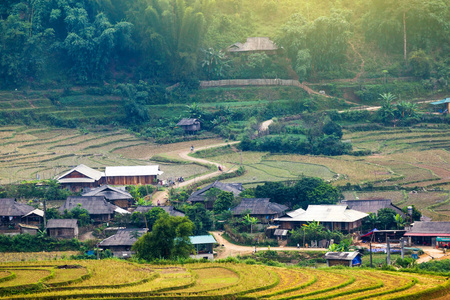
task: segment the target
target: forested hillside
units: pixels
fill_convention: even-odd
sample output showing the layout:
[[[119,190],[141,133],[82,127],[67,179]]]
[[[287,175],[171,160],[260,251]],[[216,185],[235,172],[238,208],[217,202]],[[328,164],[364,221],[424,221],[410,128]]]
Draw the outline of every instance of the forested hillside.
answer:
[[[58,88],[72,85],[135,82],[143,80],[156,84],[169,85],[180,81],[193,85],[200,79],[245,78],[298,78],[312,82],[322,79],[359,78],[413,77],[431,89],[446,89],[449,76],[450,31],[449,0],[320,0],[135,0],[2,0],[0,6],[0,88],[13,89],[23,86],[35,88]],[[284,55],[270,57],[264,54],[255,54],[244,57],[228,57],[223,49],[236,42],[243,42],[251,36],[268,36],[284,49]]]

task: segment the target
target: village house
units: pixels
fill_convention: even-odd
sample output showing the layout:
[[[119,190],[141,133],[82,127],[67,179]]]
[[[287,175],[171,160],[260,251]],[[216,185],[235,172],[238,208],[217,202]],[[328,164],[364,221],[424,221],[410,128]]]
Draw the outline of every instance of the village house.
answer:
[[[268,223],[273,221],[273,219],[277,218],[285,214],[289,207],[277,203],[271,202],[269,198],[245,198],[241,200],[239,205],[231,209],[231,211],[234,216],[237,216],[249,214],[249,216],[257,218],[261,223]]]
[[[214,200],[209,200],[207,196],[208,191],[213,188],[216,188],[222,191],[232,192],[235,197],[239,196],[240,193],[244,190],[241,183],[224,183],[217,181],[203,188],[192,193],[192,195],[186,200],[193,204],[199,203],[203,203],[206,209],[213,209]]]
[[[138,238],[147,233],[148,230],[145,228],[126,228],[124,229],[118,229],[117,233],[105,239],[99,243],[99,247],[100,247],[104,250],[109,249],[113,253],[114,257],[123,258],[129,258],[133,253],[131,249],[133,245],[137,240]]]
[[[111,185],[140,185],[157,184],[157,176],[164,174],[160,170],[159,165],[149,165],[147,166],[123,166],[105,167],[105,178],[104,183]]]
[[[394,205],[390,199],[376,199],[372,200],[342,200],[341,203],[343,205],[347,205],[351,209],[355,210],[369,214],[369,213],[373,213],[377,214],[379,210],[386,208],[392,209],[396,213],[404,218],[405,214],[400,208]]]
[[[213,247],[215,243],[218,243],[212,235],[202,235],[200,236],[190,236],[190,241],[192,245],[193,245],[195,249],[195,253],[191,254],[190,257],[196,259],[202,259],[213,260],[214,256]]]
[[[184,118],[180,120],[176,125],[181,127],[185,132],[190,133],[195,133],[201,129],[201,124],[199,120],[195,118]]]
[[[79,196],[70,196],[59,209],[60,214],[64,214],[64,211],[69,211],[79,206],[87,210],[89,214],[90,218],[96,222],[106,222],[110,220],[113,216],[115,212],[128,213],[120,208],[106,201],[105,196],[91,196],[87,197]]]
[[[171,216],[178,217],[183,217],[186,215],[181,211],[177,210],[175,207],[171,206],[137,206],[135,210],[132,212],[139,212],[144,214],[145,213],[156,207],[163,209],[166,212]]]
[[[355,251],[356,252],[328,252],[325,254],[325,258],[327,262],[328,267],[340,265],[352,267],[357,266],[361,266],[362,261],[361,259],[361,255],[359,252]]]
[[[434,247],[436,246],[436,241],[438,237],[450,237],[450,222],[429,222],[415,221],[412,225],[411,229],[404,234],[404,236],[409,238],[410,243],[418,245],[430,245]]]
[[[115,205],[124,209],[130,208],[133,202],[133,198],[130,193],[125,190],[125,188],[114,187],[107,185],[103,185],[103,186],[89,190],[82,194],[83,197],[96,196],[103,196],[109,202]]]
[[[104,173],[93,169],[82,164],[81,164],[76,167],[72,169],[60,176],[56,179],[62,187],[75,192],[82,190],[84,188],[92,188],[97,187],[101,184]]]
[[[74,238],[78,238],[78,229],[77,220],[75,219],[51,219],[49,220],[48,220],[46,228],[49,236],[55,238],[69,239]]]
[[[278,54],[280,49],[270,38],[266,37],[248,37],[245,43],[238,42],[231,45],[227,48],[227,52],[231,54],[243,54],[264,53],[270,55]]]
[[[298,210],[288,214],[283,217],[274,220],[280,225],[281,229],[286,229],[288,230],[300,227],[304,224],[308,224],[310,222],[318,222],[330,231],[337,230],[348,233],[354,232],[360,228],[362,224],[362,219],[368,216],[368,214],[355,210],[349,209],[347,205],[309,205],[306,211],[302,211]]]
[[[17,202],[15,198],[0,198],[0,229],[17,229],[19,223],[23,223],[31,225],[41,225],[43,218],[43,211],[35,208],[29,205]]]

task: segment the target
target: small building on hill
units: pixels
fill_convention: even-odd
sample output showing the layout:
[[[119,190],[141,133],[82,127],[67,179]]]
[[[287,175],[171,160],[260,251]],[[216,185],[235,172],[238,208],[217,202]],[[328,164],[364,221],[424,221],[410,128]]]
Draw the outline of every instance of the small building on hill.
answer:
[[[58,238],[69,239],[74,238],[78,238],[78,229],[77,220],[75,219],[52,219],[48,220],[46,228],[49,236],[51,237]]]
[[[91,196],[87,197],[81,196],[69,196],[63,205],[59,208],[59,212],[63,214],[65,210],[69,211],[79,206],[85,209],[89,212],[90,218],[97,222],[106,222],[110,220],[113,216],[118,207],[106,201],[105,196]]]
[[[359,252],[355,251],[356,252],[328,252],[325,254],[325,258],[327,262],[327,266],[329,267],[339,265],[348,266],[350,267],[361,266],[362,261],[361,259],[361,255]]]
[[[199,203],[203,203],[206,209],[212,209],[214,202],[207,199],[207,193],[211,188],[216,188],[222,191],[232,192],[236,198],[244,189],[243,188],[242,183],[223,183],[219,181],[215,181],[215,182],[203,188],[192,193],[192,195],[186,200],[192,204]]]
[[[109,202],[115,205],[124,209],[130,208],[133,202],[133,198],[130,193],[123,189],[106,185],[104,185],[97,188],[92,189],[82,194],[83,197],[96,196],[103,196]]]
[[[214,244],[217,243],[215,239],[212,235],[203,235],[199,236],[190,236],[190,241],[192,245],[193,245],[195,249],[195,253],[190,255],[191,258],[213,260],[214,256],[213,249]]]
[[[117,233],[105,239],[98,244],[103,250],[108,249],[112,252],[115,257],[122,258],[129,258],[133,254],[131,250],[132,246],[136,242],[138,238],[147,233],[147,228],[127,228],[123,229],[119,229]]]
[[[92,188],[97,187],[101,184],[104,173],[93,169],[82,164],[81,164],[76,167],[70,170],[57,178],[57,181],[60,183],[61,187],[66,188],[72,191],[79,191],[85,188]]]
[[[418,245],[427,245],[436,246],[436,241],[438,237],[450,237],[450,222],[429,222],[415,221],[412,225],[411,229],[404,234],[404,236],[409,237],[412,243]]]
[[[389,208],[404,218],[405,214],[403,212],[400,208],[394,205],[390,199],[377,199],[373,200],[343,200],[341,204],[346,205],[351,209],[369,214],[369,213],[373,213],[377,214],[380,209]]]
[[[22,218],[26,216],[31,216],[27,218],[31,225],[39,225],[42,221],[42,219],[35,216],[32,212],[37,211],[35,212],[43,215],[43,210],[37,210],[33,207],[29,205],[17,202],[15,198],[0,198],[0,228],[4,229],[8,229],[17,228],[18,224],[24,222]]]
[[[182,127],[185,132],[190,133],[195,133],[201,129],[201,124],[199,120],[195,118],[184,118],[180,120],[176,125]]]
[[[160,170],[159,165],[150,165],[146,166],[123,166],[105,167],[105,183],[111,185],[136,185],[140,184],[144,185],[153,184],[157,184],[157,176],[164,174]]]
[[[39,227],[33,225],[23,224],[19,223],[18,226],[20,230],[20,234],[24,234],[37,235],[38,231],[39,231]]]
[[[262,223],[268,223],[281,216],[285,214],[288,209],[288,207],[284,205],[272,202],[271,203],[269,198],[245,198],[241,200],[240,204],[232,209],[231,210],[234,216],[237,216],[248,213],[250,217],[255,217]]]
[[[227,52],[233,54],[243,54],[264,53],[270,55],[278,54],[280,49],[270,38],[266,37],[248,37],[245,43],[238,42],[231,45],[227,48]]]
[[[177,210],[175,207],[171,206],[137,206],[135,210],[132,212],[139,212],[144,214],[152,209],[157,207],[162,209],[166,212],[171,216],[178,217],[183,217],[186,215],[181,211]]]
[[[362,219],[368,216],[368,214],[358,211],[350,209],[345,205],[309,205],[305,212],[297,211],[292,213],[289,213],[285,216],[274,220],[280,225],[281,229],[294,229],[300,227],[304,224],[308,224],[310,222],[318,222],[323,225],[327,229],[332,231],[335,230],[339,230],[348,233],[356,231],[362,224]],[[289,214],[293,215],[293,217],[289,216]]]

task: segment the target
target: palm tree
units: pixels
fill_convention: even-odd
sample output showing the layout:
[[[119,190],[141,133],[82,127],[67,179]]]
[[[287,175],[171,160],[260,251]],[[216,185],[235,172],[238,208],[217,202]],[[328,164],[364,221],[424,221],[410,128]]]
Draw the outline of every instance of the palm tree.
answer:
[[[396,222],[398,230],[399,229],[404,228],[406,222],[405,221],[402,216],[401,216],[398,214],[397,213],[394,217],[395,222]]]
[[[383,102],[381,107],[378,111],[377,113],[379,117],[383,123],[388,123],[394,119],[395,117],[394,108],[392,104],[392,103],[397,97],[394,95],[390,93],[382,93],[384,94],[380,94],[380,98]]]
[[[252,228],[253,224],[256,224],[258,220],[256,217],[250,217],[248,213],[245,217],[244,215],[244,220],[246,223],[251,225],[251,235],[252,233]]]

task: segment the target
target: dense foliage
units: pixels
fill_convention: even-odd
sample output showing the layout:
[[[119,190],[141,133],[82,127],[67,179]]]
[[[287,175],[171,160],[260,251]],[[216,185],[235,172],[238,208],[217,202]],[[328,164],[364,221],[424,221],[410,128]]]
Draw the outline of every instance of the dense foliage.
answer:
[[[12,184],[4,185],[0,186],[0,198],[18,198],[35,199],[58,200],[65,200],[69,196],[74,194],[68,190],[61,189],[59,183],[55,180],[45,180],[43,181],[34,181],[24,182],[17,184]]]
[[[53,251],[57,251],[80,250],[81,244],[77,239],[61,240],[49,237],[43,233],[36,235],[23,234],[11,236],[5,235],[0,235],[0,252],[30,252]]]
[[[306,209],[308,205],[327,204],[334,204],[340,199],[340,193],[335,187],[319,178],[307,177],[303,177],[294,184],[288,184],[288,185],[278,182],[268,182],[263,185],[258,185],[255,190],[255,198],[269,198],[274,202],[284,204],[294,209],[299,208]]]
[[[166,214],[161,214],[159,218],[155,223],[152,230],[141,237],[138,240],[133,246],[133,250],[136,251],[136,256],[141,259],[150,260],[162,258],[169,259],[174,259],[178,257],[188,257],[189,253],[193,249],[189,239],[194,229],[194,224],[186,217],[173,217]]]
[[[373,52],[379,51],[389,56],[389,62],[371,62],[368,71],[379,77],[384,67],[392,75],[411,75],[426,79],[433,78],[438,86],[444,86],[449,74],[448,61],[449,44],[448,5],[444,0],[422,0],[406,1],[368,0],[325,1],[299,0],[265,1],[262,5],[259,0],[231,1],[193,0],[149,0],[129,1],[121,0],[79,1],[9,0],[0,2],[0,81],[3,87],[16,87],[24,83],[56,86],[62,83],[88,83],[115,80],[122,82],[141,79],[166,82],[184,81],[190,84],[199,78],[208,79],[260,77],[282,78],[290,77],[285,59],[256,54],[245,57],[226,57],[221,50],[236,42],[244,42],[248,36],[269,36],[283,48],[295,71],[301,79],[312,77],[344,77],[353,74],[348,53],[353,51],[356,42]],[[369,58],[371,54],[362,53]]]

